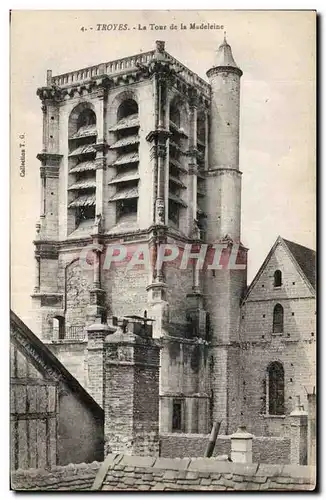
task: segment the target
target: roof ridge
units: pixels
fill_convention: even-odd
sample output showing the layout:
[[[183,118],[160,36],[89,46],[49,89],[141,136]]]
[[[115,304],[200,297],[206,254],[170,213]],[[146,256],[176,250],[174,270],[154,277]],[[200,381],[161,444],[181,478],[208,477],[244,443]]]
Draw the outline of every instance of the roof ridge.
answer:
[[[285,238],[281,237],[286,243],[289,243],[306,249],[316,254],[316,250],[291,240],[289,240]]]
[[[291,254],[297,265],[300,269],[310,286],[312,286],[315,291],[316,287],[316,251],[308,247],[306,247],[298,243],[282,238],[283,242],[285,243],[286,247]]]

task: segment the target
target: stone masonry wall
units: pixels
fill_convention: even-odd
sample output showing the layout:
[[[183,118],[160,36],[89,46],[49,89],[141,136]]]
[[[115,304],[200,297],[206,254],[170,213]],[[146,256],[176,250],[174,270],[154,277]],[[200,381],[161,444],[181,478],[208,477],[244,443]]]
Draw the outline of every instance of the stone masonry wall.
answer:
[[[123,450],[131,454],[154,455],[158,456],[159,452],[158,426],[159,420],[159,347],[151,344],[150,338],[146,344],[131,343],[135,339],[131,336],[129,342],[123,342],[123,336],[118,340],[111,340],[115,337],[115,333],[106,344],[104,376],[104,411],[106,416],[105,421],[105,444],[107,452],[114,452]]]
[[[173,458],[178,457],[183,458],[191,455],[193,457],[203,457],[209,438],[209,434],[182,434],[171,433],[160,435],[161,451],[161,456]],[[290,464],[290,438],[259,437],[255,436],[253,440],[253,463]],[[230,456],[231,448],[230,436],[219,435],[214,450],[214,456],[221,455],[226,455]]]
[[[51,351],[79,382],[84,388],[88,388],[88,381],[87,362],[89,356],[87,352],[87,343],[83,341],[60,341],[62,342],[57,341],[56,343],[50,343],[46,345]]]
[[[101,468],[99,463],[72,465],[65,467],[56,467],[49,471],[31,469],[27,471],[19,470],[11,475],[11,488],[16,491],[29,491],[36,490],[49,491],[53,490],[70,491],[74,490],[85,491],[94,490],[110,491],[114,490],[121,491],[228,491],[240,490],[251,491],[257,490],[264,491],[311,491],[315,489],[315,468],[306,466],[251,464],[232,463],[211,458],[187,459],[172,459],[149,457],[143,457],[113,454],[107,456]]]
[[[262,271],[241,308],[240,341],[245,344],[245,349],[241,350],[241,357],[240,362],[242,377],[240,384],[242,388],[241,409],[248,431],[257,435],[276,436],[287,435],[289,431],[287,417],[294,408],[295,398],[299,396],[303,405],[307,410],[307,389],[316,385],[316,301],[314,292],[301,275],[285,247],[279,243],[265,268]],[[269,416],[265,385],[268,365],[276,360],[282,363],[284,370],[284,396],[285,416]],[[278,302],[284,309],[284,324],[283,333],[279,334],[273,333],[273,309]],[[282,274],[282,286],[274,288],[274,274],[276,270],[280,270]]]
[[[307,395],[305,387],[315,386],[315,341],[293,342],[286,339],[273,338],[272,342],[263,342],[250,345],[247,350],[241,352],[241,359],[243,379],[243,396],[242,411],[248,430],[256,435],[279,436],[286,435],[287,417],[294,409],[295,398],[299,395],[303,405],[307,410]],[[267,409],[264,382],[268,365],[274,361],[282,362],[284,369],[285,416],[268,416]]]
[[[188,305],[187,294],[192,292],[192,285],[193,281],[192,274],[193,272],[191,268],[181,269],[179,267],[179,261],[174,262],[169,262],[166,266],[165,270],[166,276],[166,281],[168,285],[167,293],[166,294],[169,305],[169,313],[170,321],[176,323],[186,324],[186,314]]]

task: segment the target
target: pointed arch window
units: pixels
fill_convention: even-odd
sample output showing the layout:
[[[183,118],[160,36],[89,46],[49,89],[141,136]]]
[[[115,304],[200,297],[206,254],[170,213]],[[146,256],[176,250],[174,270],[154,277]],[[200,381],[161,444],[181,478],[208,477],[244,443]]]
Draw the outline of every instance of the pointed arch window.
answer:
[[[278,362],[273,362],[267,367],[268,391],[268,413],[271,415],[284,415],[284,369],[282,363]]]
[[[281,287],[282,285],[282,272],[280,270],[276,270],[274,274],[274,287]]]
[[[281,304],[276,304],[274,308],[273,315],[273,333],[283,333],[284,329],[284,310]]]

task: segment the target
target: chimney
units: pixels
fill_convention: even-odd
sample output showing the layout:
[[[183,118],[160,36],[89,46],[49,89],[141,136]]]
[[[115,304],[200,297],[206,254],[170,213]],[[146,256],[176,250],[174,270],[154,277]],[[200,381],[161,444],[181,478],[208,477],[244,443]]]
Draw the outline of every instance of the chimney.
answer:
[[[122,453],[130,455],[153,456],[159,456],[159,380],[160,346],[151,336],[139,335],[134,333],[139,327],[135,328],[134,323],[128,323],[124,322],[124,326],[118,328],[116,332],[106,337],[105,342],[104,381],[104,402],[105,424],[104,428],[105,442],[105,454],[112,453]]]
[[[88,377],[88,391],[95,401],[103,408],[103,395],[104,373],[104,346],[106,337],[116,331],[116,327],[103,324],[92,324],[87,329],[88,334],[87,355]]]

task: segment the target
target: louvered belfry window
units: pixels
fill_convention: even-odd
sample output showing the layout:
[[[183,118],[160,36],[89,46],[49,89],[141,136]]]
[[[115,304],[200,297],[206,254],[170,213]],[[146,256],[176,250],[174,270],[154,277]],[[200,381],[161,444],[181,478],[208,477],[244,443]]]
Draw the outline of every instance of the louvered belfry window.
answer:
[[[75,217],[75,228],[87,224],[93,223],[95,219],[96,193],[96,150],[94,146],[97,140],[96,116],[93,110],[87,107],[79,111],[75,111],[72,113],[69,125],[69,157],[68,200],[68,210],[74,211]]]
[[[169,223],[176,227],[179,227],[180,215],[180,211],[187,206],[183,198],[183,192],[186,188],[185,179],[186,170],[183,165],[184,147],[184,142],[188,139],[187,135],[182,127],[181,120],[181,115],[176,102],[172,102],[170,106],[169,127],[170,132],[169,147],[169,191],[168,195],[169,199],[168,204],[168,215]]]
[[[204,235],[205,229],[205,211],[204,213],[205,205],[205,175],[204,177],[205,163],[206,139],[206,135],[205,114],[199,110],[197,120],[197,166],[198,170],[197,181],[197,217],[198,225],[201,231],[201,237],[205,236]]]
[[[117,121],[109,130],[115,133],[115,142],[111,145],[110,149],[117,152],[115,161],[111,164],[111,168],[115,168],[116,176],[108,183],[116,187],[116,193],[110,198],[109,202],[115,202],[116,206],[116,222],[131,220],[137,219],[138,201],[139,192],[138,194],[139,172],[138,168],[139,162],[139,126],[140,128],[138,109],[138,105],[134,99],[126,99],[119,107],[117,113]]]

